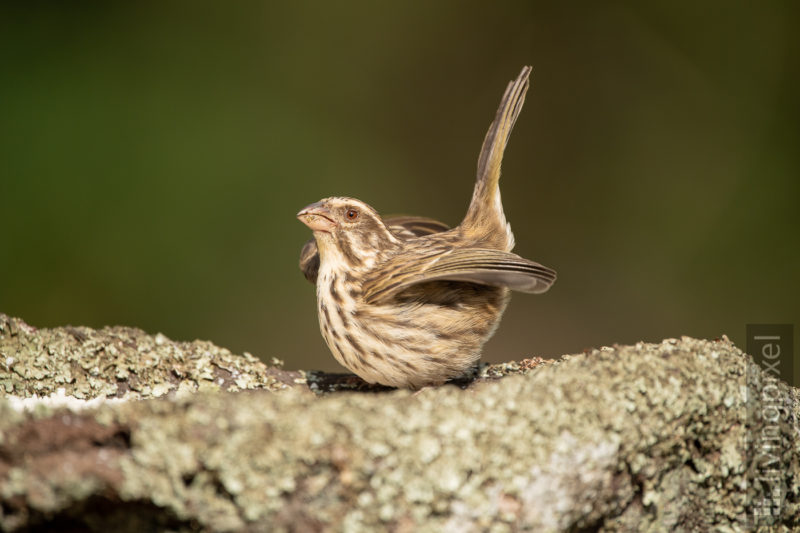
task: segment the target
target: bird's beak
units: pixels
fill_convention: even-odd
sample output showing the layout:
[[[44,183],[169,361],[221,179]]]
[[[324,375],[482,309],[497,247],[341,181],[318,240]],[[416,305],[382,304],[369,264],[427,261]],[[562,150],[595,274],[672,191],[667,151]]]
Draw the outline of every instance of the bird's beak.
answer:
[[[330,210],[321,202],[316,202],[305,207],[297,214],[297,218],[309,227],[313,231],[318,231],[331,232],[337,225]]]

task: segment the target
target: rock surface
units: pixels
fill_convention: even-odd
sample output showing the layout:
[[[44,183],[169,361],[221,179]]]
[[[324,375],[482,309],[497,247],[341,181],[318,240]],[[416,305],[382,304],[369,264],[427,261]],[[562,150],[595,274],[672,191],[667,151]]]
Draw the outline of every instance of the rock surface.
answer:
[[[758,522],[785,531],[800,527],[800,440],[798,436],[800,393],[782,382],[768,383],[752,360],[727,340],[668,339],[661,343],[605,348],[552,361],[534,360],[482,367],[469,380],[415,394],[367,386],[354,377],[284,370],[203,342],[177,343],[130,328],[60,328],[39,330],[0,314],[0,529],[6,530],[231,531],[564,531],[738,531],[748,529],[748,511],[765,497],[763,485],[749,482],[760,467],[747,442],[767,428],[757,403],[768,385],[779,405],[780,423],[772,434],[783,490],[774,520]]]

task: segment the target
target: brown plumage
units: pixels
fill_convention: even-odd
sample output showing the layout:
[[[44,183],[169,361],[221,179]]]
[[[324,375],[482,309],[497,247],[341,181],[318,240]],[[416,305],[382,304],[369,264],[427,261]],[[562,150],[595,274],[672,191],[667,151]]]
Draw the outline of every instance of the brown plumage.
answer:
[[[372,207],[354,198],[332,197],[310,205],[299,212],[297,217],[313,230],[313,237],[301,251],[300,266],[307,279],[316,284],[319,321],[323,337],[338,362],[370,383],[413,388],[439,384],[461,375],[479,360],[482,346],[495,331],[513,290],[531,293],[545,293],[556,279],[555,271],[510,252],[514,245],[514,237],[504,215],[498,184],[502,158],[511,130],[521,110],[528,85],[530,67],[525,67],[516,80],[510,83],[484,141],[478,163],[478,175],[469,209],[462,223],[454,229],[434,220],[420,217],[398,217],[383,219]]]

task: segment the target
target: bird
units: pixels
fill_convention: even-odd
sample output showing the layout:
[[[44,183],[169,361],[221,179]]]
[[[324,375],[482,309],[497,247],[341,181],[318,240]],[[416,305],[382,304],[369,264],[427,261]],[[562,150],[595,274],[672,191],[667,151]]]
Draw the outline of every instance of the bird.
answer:
[[[556,271],[511,252],[516,241],[504,213],[499,187],[502,158],[511,132],[524,103],[532,67],[527,66],[508,85],[481,147],[472,198],[461,224],[452,228],[434,219],[414,216],[382,217],[373,207],[356,198],[333,196],[308,205],[298,212],[297,218],[312,230],[312,237],[302,248],[299,265],[306,279],[315,284],[320,333],[336,360],[368,383],[415,390],[441,385],[468,372],[479,360],[484,343],[494,334],[510,299],[510,291],[538,294],[547,291],[556,280]]]

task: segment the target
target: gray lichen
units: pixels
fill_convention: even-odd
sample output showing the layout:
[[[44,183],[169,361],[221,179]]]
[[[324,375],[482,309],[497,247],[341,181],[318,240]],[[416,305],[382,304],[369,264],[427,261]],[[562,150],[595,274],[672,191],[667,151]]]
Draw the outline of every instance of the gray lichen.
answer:
[[[747,415],[746,372],[759,374],[749,358],[726,339],[715,341],[685,339],[607,348],[564,358],[556,364],[510,364],[504,379],[477,381],[466,389],[453,386],[410,392],[310,394],[304,384],[279,392],[202,393],[103,406],[78,413],[44,408],[34,413],[17,411],[0,398],[0,527],[10,530],[68,520],[92,528],[233,531],[376,531],[555,531],[572,530],[629,531],[700,530],[739,531],[745,528],[746,502],[764,496],[745,483],[749,463],[744,438],[764,423]],[[787,418],[781,428],[786,495],[778,525],[786,531],[800,525],[800,446],[797,436],[800,397],[797,390],[778,383]],[[493,370],[504,376],[502,364]]]
[[[152,336],[138,329],[126,327],[108,327],[98,330],[85,327],[68,327],[36,330],[19,319],[0,314],[0,392],[20,397],[47,396],[62,390],[66,395],[80,399],[101,397],[135,399],[158,397],[171,393],[218,389],[232,392],[249,389],[279,390],[285,387],[278,369],[271,369],[250,354],[236,355],[207,341],[175,342],[160,334]]]

